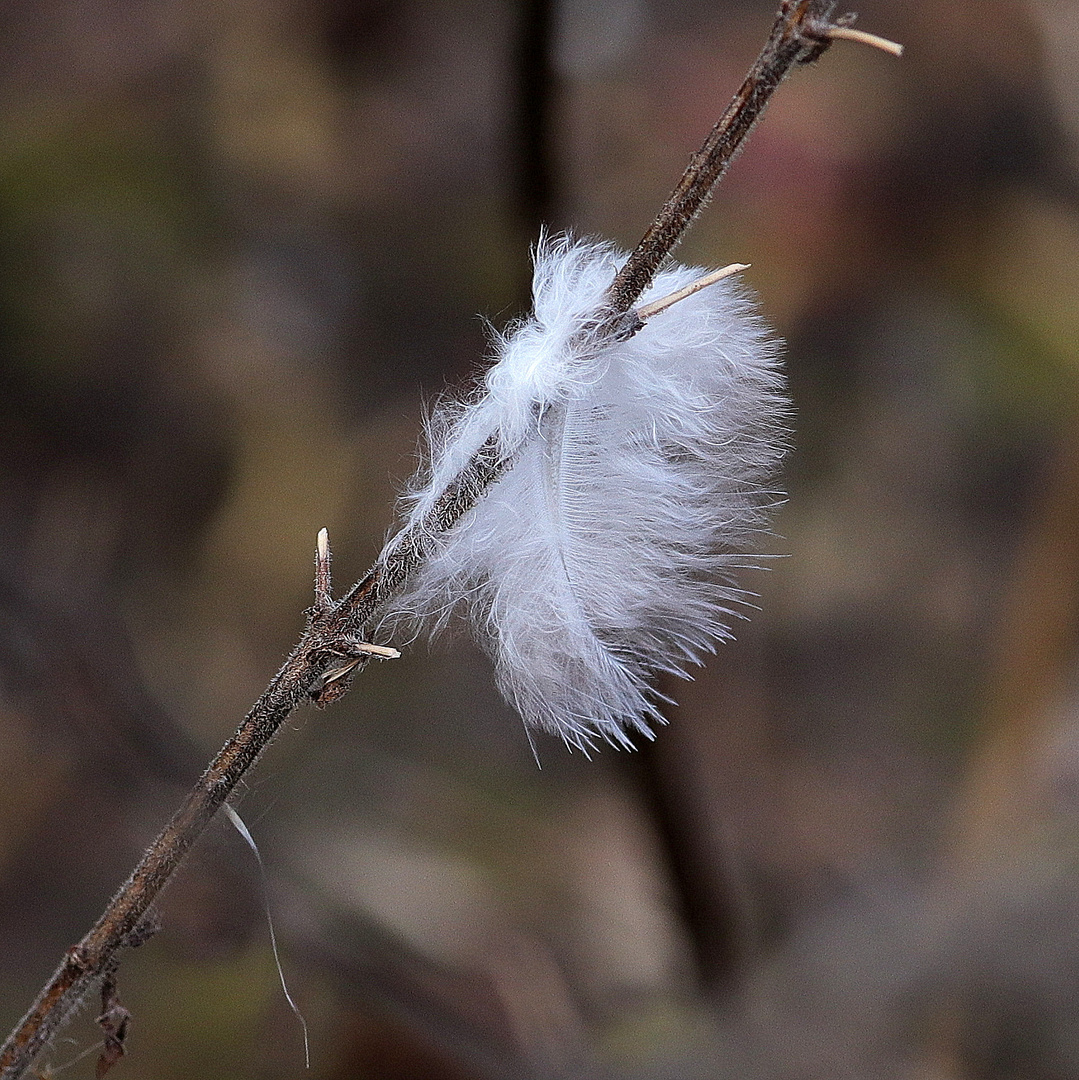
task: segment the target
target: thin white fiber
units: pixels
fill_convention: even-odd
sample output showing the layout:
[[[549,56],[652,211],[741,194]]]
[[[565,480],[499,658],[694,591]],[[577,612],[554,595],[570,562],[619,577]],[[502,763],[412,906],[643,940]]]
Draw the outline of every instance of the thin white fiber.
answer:
[[[780,496],[770,487],[783,452],[786,403],[777,346],[744,289],[725,279],[672,306],[627,341],[604,344],[597,337],[596,313],[623,256],[609,245],[555,238],[542,241],[535,258],[534,314],[496,340],[498,358],[471,401],[441,407],[429,424],[430,456],[409,497],[409,523],[420,523],[438,495],[492,434],[515,462],[457,525],[435,540],[438,549],[397,604],[398,613],[444,625],[453,609],[464,608],[494,659],[499,687],[529,725],[560,735],[568,744],[587,751],[599,737],[623,747],[661,718],[653,678],[660,670],[680,675],[730,633],[729,621],[744,597],[733,581]],[[660,273],[642,303],[666,296],[704,274],[696,268],[673,267]]]

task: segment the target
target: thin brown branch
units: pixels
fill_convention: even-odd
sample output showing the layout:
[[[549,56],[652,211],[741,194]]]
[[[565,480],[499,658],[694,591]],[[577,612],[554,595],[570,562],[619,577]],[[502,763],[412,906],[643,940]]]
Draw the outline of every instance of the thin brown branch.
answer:
[[[330,596],[329,547],[321,537],[316,558],[316,597],[302,638],[233,736],[225,744],[88,934],[67,953],[34,1004],[0,1049],[0,1080],[15,1080],[22,1075],[96,983],[115,972],[120,948],[140,940],[140,929],[153,903],[199,836],[292,712],[308,699],[323,705],[345,694],[354,672],[362,669],[371,654],[362,647],[362,633],[383,603],[397,592],[429,555],[433,537],[453,526],[510,465],[489,441],[440,497],[425,520],[403,531],[389,543],[370,571],[335,604]],[[627,315],[705,203],[771,97],[794,64],[814,60],[829,46],[832,31],[850,20],[830,20],[833,4],[827,0],[785,0],[765,45],[733,101],[694,158],[678,186],[612,284],[606,300],[612,335],[625,335],[639,328],[640,320],[626,322]]]
[[[617,319],[628,313],[708,201],[714,189],[737,154],[775,91],[796,64],[814,61],[829,47],[833,30],[851,19],[830,20],[835,3],[816,0],[784,0],[765,44],[735,96],[691,161],[677,186],[615,278],[607,294],[612,316]]]

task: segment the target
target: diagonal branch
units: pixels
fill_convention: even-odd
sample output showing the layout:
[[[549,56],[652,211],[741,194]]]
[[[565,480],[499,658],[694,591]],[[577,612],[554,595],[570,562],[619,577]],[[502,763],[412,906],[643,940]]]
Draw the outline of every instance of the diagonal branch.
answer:
[[[831,43],[831,31],[846,27],[854,18],[848,15],[832,23],[833,2],[784,0],[765,44],[732,101],[693,157],[677,186],[615,278],[607,293],[612,314],[619,317],[628,313],[707,202],[765,108],[772,95],[796,63],[808,63],[818,58]]]
[[[114,970],[121,947],[137,943],[153,902],[180,865],[188,851],[293,710],[310,699],[324,705],[346,693],[353,672],[362,669],[370,654],[360,637],[383,603],[397,592],[431,554],[432,537],[452,527],[510,465],[490,440],[445,490],[424,521],[400,532],[386,547],[370,571],[334,604],[329,594],[329,550],[321,537],[316,562],[316,595],[303,636],[238,729],[219,752],[87,936],[69,950],[31,1008],[0,1049],[0,1080],[20,1078],[97,981]],[[830,44],[832,32],[846,29],[853,17],[832,20],[831,0],[784,0],[765,45],[734,99],[693,159],[674,192],[616,277],[608,291],[605,312],[612,337],[634,334],[642,323],[631,310],[711,194],[776,89],[795,64],[815,60]]]

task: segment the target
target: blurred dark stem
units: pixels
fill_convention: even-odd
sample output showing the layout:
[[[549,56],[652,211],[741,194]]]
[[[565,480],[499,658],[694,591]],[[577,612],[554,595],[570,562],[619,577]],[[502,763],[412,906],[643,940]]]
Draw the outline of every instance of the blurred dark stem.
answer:
[[[667,710],[671,725],[624,760],[652,822],[669,879],[674,909],[687,936],[700,990],[715,998],[739,991],[748,967],[760,947],[760,912],[750,884],[739,823],[747,790],[759,797],[767,786],[765,735],[770,710],[760,691],[765,682],[763,637],[753,623],[734,641],[726,644],[695,680],[692,692],[678,688],[682,706]],[[670,697],[675,693],[674,678],[660,681],[660,689]]]
[[[113,969],[118,950],[133,942],[152,903],[179,867],[188,851],[294,710],[309,699],[325,705],[347,691],[352,675],[328,682],[327,674],[341,669],[343,660],[365,660],[357,641],[384,601],[395,595],[429,555],[434,537],[453,526],[512,463],[500,455],[493,439],[487,442],[435,503],[427,518],[406,528],[390,541],[368,574],[328,609],[317,599],[300,640],[242,724],[217,755],[90,932],[67,953],[33,1005],[0,1050],[0,1080],[20,1078],[104,973]],[[612,283],[602,313],[612,339],[632,335],[640,324],[631,311],[708,197],[777,88],[796,63],[814,60],[829,46],[829,29],[846,21],[830,22],[833,4],[822,0],[784,0],[763,48],[733,101],[692,160],[680,183]]]
[[[697,979],[702,989],[713,993],[728,984],[740,971],[745,960],[738,928],[745,919],[736,892],[717,879],[717,867],[722,863],[724,853],[715,851],[705,841],[702,815],[712,810],[686,761],[689,746],[684,731],[662,731],[660,740],[644,742],[637,753],[626,758],[627,766],[637,784],[644,807],[652,820],[668,874],[675,911],[688,937]],[[683,724],[689,719],[681,716],[676,723]]]
[[[555,37],[555,6],[553,0],[521,0],[514,63],[515,96],[511,176],[514,217],[526,243],[534,242],[540,227],[550,222],[558,184],[554,150],[554,125],[557,87],[553,56]]]

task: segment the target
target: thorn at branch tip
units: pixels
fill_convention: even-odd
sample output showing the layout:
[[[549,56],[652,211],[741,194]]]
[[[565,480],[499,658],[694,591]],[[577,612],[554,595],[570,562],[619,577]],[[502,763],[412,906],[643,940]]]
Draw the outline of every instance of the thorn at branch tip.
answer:
[[[395,659],[400,658],[401,654],[399,650],[391,647],[383,646],[362,642],[356,642],[351,646],[363,654],[373,656],[382,659]]]
[[[317,615],[328,611],[333,607],[332,592],[331,567],[331,557],[327,528],[322,528],[317,535],[316,550],[315,591],[314,611]]]
[[[828,28],[827,36],[834,40],[847,40],[874,47],[898,57],[902,56],[904,49],[903,45],[880,36],[853,28],[849,26],[838,25]]]
[[[339,666],[327,672],[323,678],[324,685],[338,681],[350,673],[360,664],[370,657],[381,659],[395,659],[400,658],[401,654],[399,650],[391,647],[377,645],[364,642],[350,642],[349,649],[357,654],[347,659]]]
[[[676,303],[727,277],[748,269],[750,264],[733,263],[701,277],[673,293],[636,309],[635,314],[642,323],[671,307]]]

